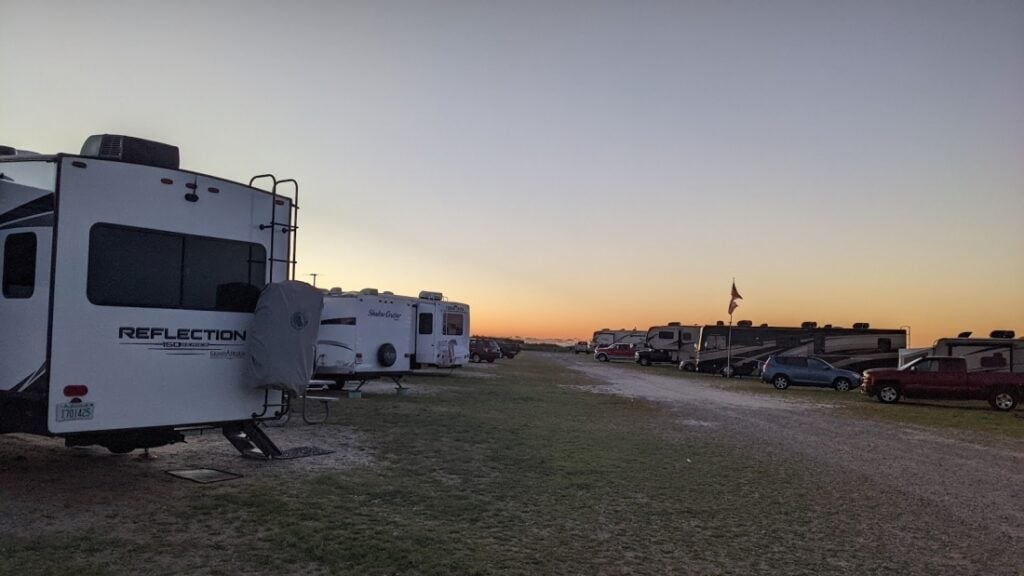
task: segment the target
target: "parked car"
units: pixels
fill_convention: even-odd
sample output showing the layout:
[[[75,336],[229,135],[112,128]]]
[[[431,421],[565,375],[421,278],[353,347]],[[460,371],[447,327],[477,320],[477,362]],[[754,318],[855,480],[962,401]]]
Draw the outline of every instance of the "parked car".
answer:
[[[572,351],[574,354],[585,353],[590,353],[590,347],[588,343],[584,341],[579,341],[572,347]]]
[[[788,388],[791,384],[825,387],[831,387],[838,391],[848,391],[860,385],[861,377],[859,373],[834,367],[827,362],[819,358],[798,356],[778,356],[772,355],[760,367],[762,381],[772,384],[776,389],[783,390]]]
[[[493,340],[470,339],[470,361],[477,363],[484,361],[492,363],[497,359],[501,357],[501,349],[497,342]]]
[[[994,410],[1012,411],[1024,396],[1024,373],[998,372],[968,372],[966,359],[962,357],[944,357],[931,356],[921,358],[898,369],[868,369],[863,376],[863,393],[876,397],[883,403],[896,403],[903,397],[914,398],[950,400],[987,400]]]
[[[644,366],[648,366],[655,363],[676,363],[678,354],[670,350],[652,349],[648,349],[637,350],[634,356],[635,362]]]
[[[618,343],[611,345],[597,348],[594,353],[595,358],[599,361],[606,362],[610,360],[627,360],[632,361],[635,357],[636,348],[634,344]]]
[[[501,356],[508,359],[513,359],[521,350],[521,346],[519,341],[505,339],[498,342],[500,348]]]

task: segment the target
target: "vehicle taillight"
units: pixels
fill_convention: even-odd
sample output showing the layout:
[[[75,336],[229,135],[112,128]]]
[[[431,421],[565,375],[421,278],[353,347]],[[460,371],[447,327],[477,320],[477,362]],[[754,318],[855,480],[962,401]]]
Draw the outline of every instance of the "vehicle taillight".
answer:
[[[64,387],[63,392],[66,397],[76,397],[83,396],[87,395],[88,391],[88,387],[84,385],[69,385]]]

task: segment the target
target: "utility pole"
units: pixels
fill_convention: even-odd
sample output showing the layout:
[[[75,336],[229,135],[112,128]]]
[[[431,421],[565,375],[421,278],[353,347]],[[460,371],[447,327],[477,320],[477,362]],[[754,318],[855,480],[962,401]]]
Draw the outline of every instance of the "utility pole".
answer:
[[[318,274],[316,273],[310,273],[309,276],[312,276],[313,280],[312,285],[314,287],[316,287],[316,281]]]

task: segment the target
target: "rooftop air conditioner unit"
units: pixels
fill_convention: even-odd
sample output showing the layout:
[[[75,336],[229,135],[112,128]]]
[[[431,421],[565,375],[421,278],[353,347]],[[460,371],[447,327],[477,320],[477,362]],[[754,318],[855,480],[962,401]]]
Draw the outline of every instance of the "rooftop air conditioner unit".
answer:
[[[175,146],[128,136],[105,134],[90,136],[83,145],[81,151],[82,156],[139,164],[175,170],[179,169],[179,149]]]

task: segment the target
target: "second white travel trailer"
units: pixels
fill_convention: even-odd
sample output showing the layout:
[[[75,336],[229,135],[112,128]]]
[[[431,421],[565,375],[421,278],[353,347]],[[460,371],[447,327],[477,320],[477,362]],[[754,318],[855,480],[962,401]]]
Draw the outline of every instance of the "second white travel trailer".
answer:
[[[623,329],[613,330],[606,328],[593,332],[591,344],[593,349],[612,345],[617,343],[642,345],[645,341],[648,334],[644,331],[630,330]]]
[[[954,338],[941,338],[935,341],[932,347],[900,350],[900,367],[921,357],[930,356],[948,356],[965,357],[969,372],[1005,372],[1024,373],[1024,338],[1015,338],[1015,332],[1008,330],[991,331],[989,338],[979,338],[971,337],[971,332],[964,332]]]
[[[470,309],[469,304],[447,301],[441,292],[421,291],[417,297],[404,297],[410,300],[415,310],[416,317],[414,329],[415,349],[412,366],[415,369],[426,367],[449,368],[462,366],[468,363],[470,355]]]
[[[409,299],[371,289],[346,293],[335,287],[325,295],[316,355],[315,378],[332,380],[341,385],[348,381],[364,382],[373,378],[388,377],[394,379],[397,385],[401,376],[411,373],[415,352],[413,328],[416,306]]]
[[[671,322],[665,325],[652,327],[647,331],[644,345],[646,349],[637,351],[637,360],[642,364],[649,364],[655,362],[668,362],[676,364],[682,369],[688,371],[696,371],[697,351],[697,344],[699,340],[701,325],[682,325],[678,322]]]
[[[237,448],[269,454],[276,449],[255,425],[256,418],[277,416],[288,406],[280,391],[254,389],[251,330],[262,287],[294,275],[295,202],[277,192],[278,185],[297,187],[294,181],[275,181],[272,192],[178,168],[178,148],[135,138],[107,135],[88,138],[80,154],[23,155],[4,148],[0,160],[0,236],[2,279],[0,338],[0,432],[22,432],[63,437],[68,445],[102,445],[117,453],[181,441],[183,428],[220,427]],[[291,319],[291,330],[304,330],[311,323],[298,312]]]
[[[697,368],[700,372],[729,373],[740,375],[755,374],[763,362],[771,355],[798,356],[818,356],[837,367],[860,372],[870,368],[897,367],[900,348],[906,346],[906,331],[902,329],[873,329],[866,323],[855,323],[852,328],[843,328],[827,325],[819,328],[815,322],[805,322],[799,327],[756,326],[744,319],[731,328],[723,323],[702,326],[699,344]]]

